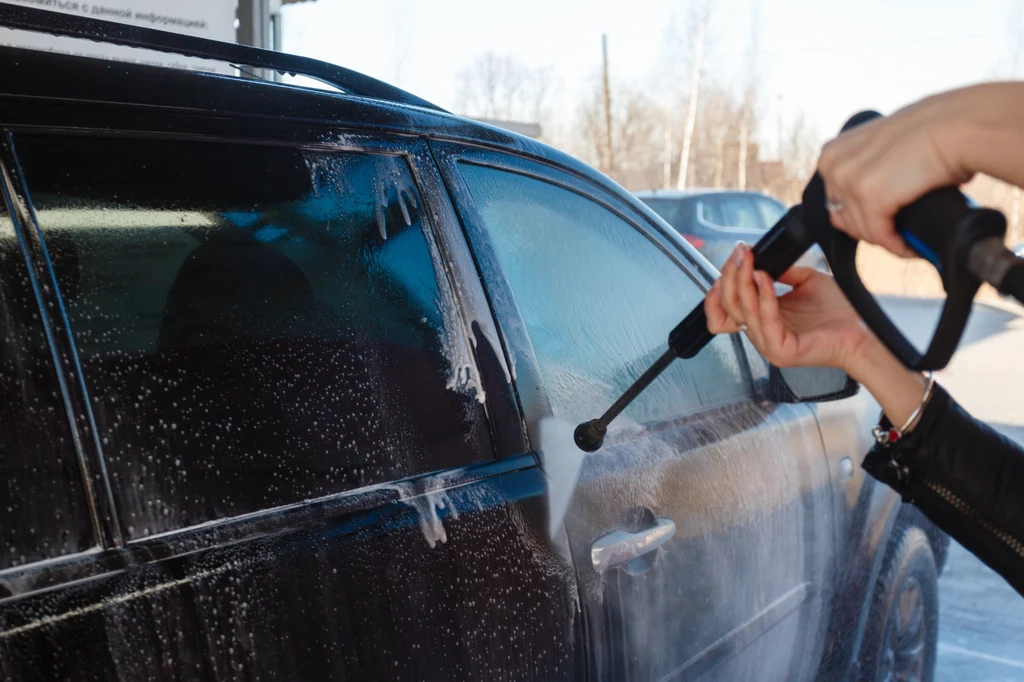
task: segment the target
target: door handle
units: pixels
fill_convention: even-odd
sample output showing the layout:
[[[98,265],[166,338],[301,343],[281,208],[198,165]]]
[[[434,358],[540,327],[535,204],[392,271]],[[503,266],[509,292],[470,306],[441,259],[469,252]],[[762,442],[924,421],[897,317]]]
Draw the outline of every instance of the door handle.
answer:
[[[659,548],[673,537],[676,529],[673,520],[665,518],[657,518],[653,527],[634,533],[620,530],[601,537],[594,541],[591,548],[591,557],[594,568],[599,572],[628,563]]]

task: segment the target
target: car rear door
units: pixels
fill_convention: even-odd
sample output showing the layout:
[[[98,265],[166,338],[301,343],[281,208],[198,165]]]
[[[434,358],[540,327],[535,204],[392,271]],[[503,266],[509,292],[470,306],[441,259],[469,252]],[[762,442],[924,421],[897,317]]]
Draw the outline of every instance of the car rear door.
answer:
[[[6,408],[4,466],[33,474],[25,490],[50,477],[71,476],[48,517],[27,500],[4,517],[4,538],[19,557],[0,566],[0,669],[5,679],[545,679],[572,679],[580,639],[574,571],[547,543],[543,474],[524,443],[515,402],[485,300],[467,252],[425,142],[346,132],[342,149],[335,131],[283,119],[182,115],[150,109],[143,118],[117,107],[102,107],[103,130],[82,131],[97,111],[54,110],[37,104],[4,108],[3,190],[15,219],[2,241],[4,263],[30,262],[37,300],[23,301],[0,288],[0,307],[31,305],[44,315],[59,376],[26,383],[31,399],[25,432],[11,442]],[[85,462],[95,533],[84,510],[74,456]],[[58,425],[40,438],[36,422],[49,415]],[[61,407],[70,409],[71,434],[60,430]],[[13,391],[5,363],[0,389]],[[209,97],[237,87],[224,80]],[[227,98],[237,106],[252,86]]]
[[[601,452],[583,457],[565,523],[581,586],[593,678],[602,680],[693,679],[707,674],[717,679],[795,680],[811,675],[820,654],[822,606],[833,542],[828,469],[819,432],[809,407],[763,403],[752,396],[753,373],[735,338],[719,337],[694,360],[673,364],[612,428]],[[566,428],[599,414],[664,350],[668,331],[702,298],[705,285],[687,266],[679,246],[615,197],[574,176],[515,157],[439,144],[440,165],[456,198],[505,335],[532,440],[547,462],[554,506],[566,483],[560,472],[579,452],[538,439],[545,420],[560,420]]]

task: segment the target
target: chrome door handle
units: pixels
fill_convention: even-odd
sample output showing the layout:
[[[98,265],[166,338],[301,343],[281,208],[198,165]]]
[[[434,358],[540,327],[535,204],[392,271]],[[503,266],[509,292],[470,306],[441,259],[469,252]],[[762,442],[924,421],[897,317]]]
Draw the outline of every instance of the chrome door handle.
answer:
[[[671,519],[659,518],[652,527],[635,533],[620,530],[601,537],[594,541],[591,548],[591,557],[594,568],[599,572],[628,563],[641,556],[650,553],[668,542],[675,534],[675,524]]]

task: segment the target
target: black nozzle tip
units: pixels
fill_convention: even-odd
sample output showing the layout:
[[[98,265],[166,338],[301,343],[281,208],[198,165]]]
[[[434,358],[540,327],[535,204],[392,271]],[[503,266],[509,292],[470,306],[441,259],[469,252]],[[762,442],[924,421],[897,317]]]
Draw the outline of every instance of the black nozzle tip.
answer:
[[[594,419],[579,424],[574,431],[574,441],[579,449],[586,452],[595,452],[601,447],[608,428],[598,419]]]

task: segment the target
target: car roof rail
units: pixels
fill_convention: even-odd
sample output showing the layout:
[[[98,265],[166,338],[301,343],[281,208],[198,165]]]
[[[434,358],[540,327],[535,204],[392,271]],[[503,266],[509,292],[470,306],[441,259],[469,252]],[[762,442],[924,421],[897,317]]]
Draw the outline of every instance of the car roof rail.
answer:
[[[76,15],[56,12],[0,2],[0,26],[16,29],[84,39],[224,62],[277,71],[289,75],[302,75],[324,82],[349,94],[443,111],[443,109],[399,88],[352,70],[323,61],[254,47]]]

